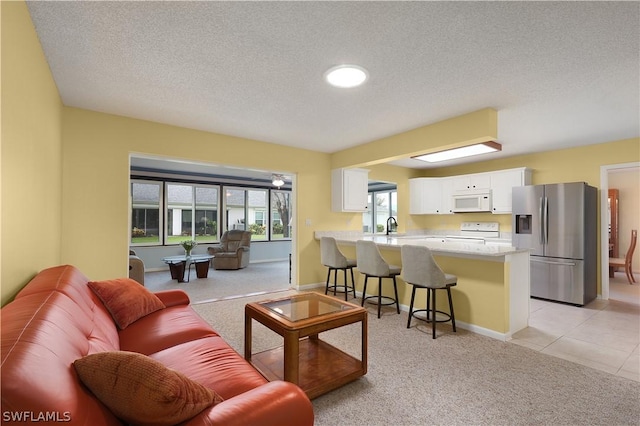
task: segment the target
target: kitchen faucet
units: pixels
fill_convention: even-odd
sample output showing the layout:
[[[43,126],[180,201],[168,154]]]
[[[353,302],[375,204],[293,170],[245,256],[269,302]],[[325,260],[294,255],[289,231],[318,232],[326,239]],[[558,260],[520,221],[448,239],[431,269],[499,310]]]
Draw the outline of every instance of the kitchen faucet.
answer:
[[[387,226],[386,234],[387,236],[390,234],[391,230],[391,224],[393,224],[396,230],[398,225],[396,219],[392,216],[387,219],[386,227]]]

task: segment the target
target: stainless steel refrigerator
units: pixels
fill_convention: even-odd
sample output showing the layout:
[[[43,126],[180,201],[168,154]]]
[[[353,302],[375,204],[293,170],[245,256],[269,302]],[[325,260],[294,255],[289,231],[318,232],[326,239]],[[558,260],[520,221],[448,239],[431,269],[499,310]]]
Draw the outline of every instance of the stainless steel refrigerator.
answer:
[[[533,297],[579,305],[587,304],[597,296],[597,189],[583,182],[514,187],[512,193],[512,221],[513,239],[512,243],[515,247],[531,249],[530,256],[531,263],[530,292]]]

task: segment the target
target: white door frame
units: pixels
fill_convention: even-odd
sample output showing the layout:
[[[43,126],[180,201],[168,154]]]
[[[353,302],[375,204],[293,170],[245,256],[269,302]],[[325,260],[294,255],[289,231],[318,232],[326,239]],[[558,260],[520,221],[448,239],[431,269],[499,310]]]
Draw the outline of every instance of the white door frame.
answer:
[[[608,233],[608,228],[605,224],[608,213],[608,175],[610,171],[624,169],[640,168],[640,162],[633,162],[629,163],[625,163],[600,166],[600,216],[601,238],[601,298],[605,300],[609,300],[609,280]]]

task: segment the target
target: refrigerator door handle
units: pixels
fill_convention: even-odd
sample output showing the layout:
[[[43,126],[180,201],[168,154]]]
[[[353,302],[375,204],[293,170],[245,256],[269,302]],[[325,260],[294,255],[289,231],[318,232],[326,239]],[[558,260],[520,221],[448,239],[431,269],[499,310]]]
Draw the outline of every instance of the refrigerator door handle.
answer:
[[[545,260],[541,260],[531,257],[530,260],[532,262],[548,264],[556,265],[569,266],[576,266],[576,262],[561,262],[559,261],[553,262]]]
[[[539,226],[539,234],[540,244],[543,245],[545,244],[544,237],[545,224],[544,217],[544,197],[540,197],[539,202],[539,214],[538,218]]]
[[[544,244],[548,244],[549,242],[549,212],[548,199],[545,195],[544,200]]]

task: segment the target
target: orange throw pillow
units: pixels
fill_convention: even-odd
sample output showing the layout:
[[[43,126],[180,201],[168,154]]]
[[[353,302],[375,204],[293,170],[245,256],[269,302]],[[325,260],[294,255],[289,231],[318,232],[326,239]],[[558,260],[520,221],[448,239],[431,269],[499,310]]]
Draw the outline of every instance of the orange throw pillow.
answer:
[[[222,398],[213,391],[179,373],[166,367],[161,363],[147,356],[135,352],[117,351],[95,353],[76,360],[73,365],[81,380],[93,393],[104,404],[118,417],[133,425],[175,425],[190,419],[209,406],[222,402]]]
[[[136,281],[129,278],[120,278],[111,280],[89,282],[88,285],[97,295],[111,314],[115,322],[120,329],[125,329],[128,325],[149,314],[166,307],[159,298]]]

